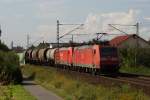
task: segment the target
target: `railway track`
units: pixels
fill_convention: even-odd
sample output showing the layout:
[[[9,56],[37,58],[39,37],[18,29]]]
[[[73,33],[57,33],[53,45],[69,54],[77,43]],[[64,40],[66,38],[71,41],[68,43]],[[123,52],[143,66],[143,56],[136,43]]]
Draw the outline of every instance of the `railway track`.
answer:
[[[134,76],[129,74],[128,76],[122,76],[122,75],[120,72],[121,75],[117,74],[119,75],[115,77],[110,77],[106,76],[108,77],[104,76],[107,80],[107,78],[112,80],[113,82],[118,83],[116,82],[122,83],[129,84],[133,87],[137,89],[139,89],[146,93],[148,95],[150,95],[150,77],[146,76],[134,75]]]
[[[101,84],[108,87],[109,86],[121,86],[123,84],[127,84],[134,88],[135,89],[141,90],[145,93],[150,96],[150,77],[148,76],[138,75],[125,73],[121,73],[109,75],[92,75],[88,73],[85,73],[67,70],[62,69],[58,69],[59,72],[64,74],[68,73],[71,78],[82,81],[92,84],[96,85]]]

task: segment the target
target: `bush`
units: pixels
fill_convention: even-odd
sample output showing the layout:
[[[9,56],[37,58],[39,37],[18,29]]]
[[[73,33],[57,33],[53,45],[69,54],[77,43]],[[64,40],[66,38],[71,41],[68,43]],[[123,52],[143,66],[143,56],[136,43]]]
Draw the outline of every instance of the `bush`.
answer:
[[[0,50],[5,51],[9,51],[9,49],[5,44],[1,43],[1,40],[0,42]]]
[[[140,49],[139,48],[137,57],[138,59],[137,58],[138,65],[142,65],[150,68],[150,49],[148,48],[146,49]]]
[[[6,52],[0,51],[0,83],[3,84],[7,84],[12,83],[17,84],[22,82],[22,76],[21,71],[19,67],[19,59],[17,55],[15,53],[11,52]]]
[[[149,53],[150,49],[148,48],[138,48],[140,49],[134,48],[128,48],[126,49],[120,49],[119,52],[120,57],[121,61],[121,66],[131,67],[135,67],[140,66],[150,67],[150,51]]]
[[[120,49],[119,52],[119,56],[121,60],[121,66],[130,66],[131,67],[136,66],[135,57],[136,57],[135,54],[135,49],[131,48],[127,48],[129,49]]]

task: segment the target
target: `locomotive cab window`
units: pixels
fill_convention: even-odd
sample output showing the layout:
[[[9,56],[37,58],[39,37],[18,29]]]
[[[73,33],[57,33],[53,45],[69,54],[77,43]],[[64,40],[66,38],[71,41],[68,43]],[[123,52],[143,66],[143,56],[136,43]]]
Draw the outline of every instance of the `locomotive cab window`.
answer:
[[[101,55],[102,57],[111,56],[116,57],[117,55],[117,48],[113,47],[102,47],[100,51],[101,51]]]

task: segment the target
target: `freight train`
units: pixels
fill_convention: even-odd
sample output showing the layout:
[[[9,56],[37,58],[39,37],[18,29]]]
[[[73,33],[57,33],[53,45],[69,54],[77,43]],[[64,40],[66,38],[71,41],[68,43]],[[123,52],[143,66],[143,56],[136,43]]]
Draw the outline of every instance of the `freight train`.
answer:
[[[114,72],[118,71],[119,67],[119,61],[118,52],[116,47],[100,45],[94,44],[96,45],[88,45],[73,47],[66,47],[56,48],[50,49],[52,48],[34,49],[28,49],[25,54],[25,61],[26,63],[35,64],[46,64],[57,67],[62,68],[79,71],[90,72],[94,73],[109,72]]]

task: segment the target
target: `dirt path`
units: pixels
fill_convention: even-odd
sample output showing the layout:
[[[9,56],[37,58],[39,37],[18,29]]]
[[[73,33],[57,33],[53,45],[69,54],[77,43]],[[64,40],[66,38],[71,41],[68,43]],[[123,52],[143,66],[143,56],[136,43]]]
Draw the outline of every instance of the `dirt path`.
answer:
[[[47,90],[39,85],[36,84],[32,81],[28,80],[24,80],[23,83],[24,88],[31,93],[31,95],[35,96],[37,99],[38,100],[64,100],[53,93]]]

